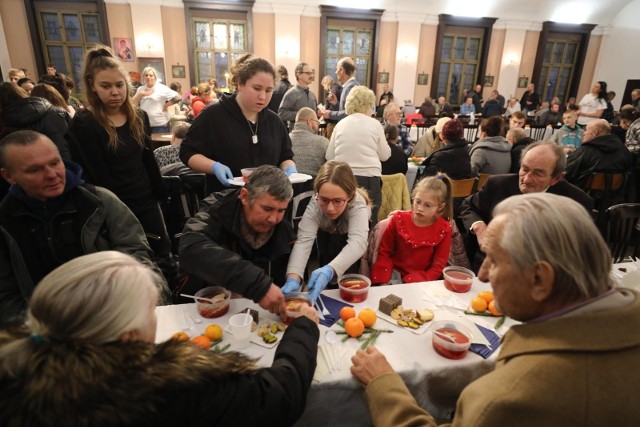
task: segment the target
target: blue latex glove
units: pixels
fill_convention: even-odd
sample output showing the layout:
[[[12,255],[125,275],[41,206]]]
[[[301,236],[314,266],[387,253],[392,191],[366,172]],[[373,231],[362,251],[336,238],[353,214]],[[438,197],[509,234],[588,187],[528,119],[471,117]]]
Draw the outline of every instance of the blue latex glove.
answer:
[[[296,292],[300,290],[300,286],[301,286],[299,281],[292,277],[287,279],[284,285],[281,289],[282,294],[287,294],[291,292]]]
[[[212,173],[218,180],[221,183],[225,186],[230,186],[228,179],[233,179],[233,175],[230,169],[225,165],[220,162],[215,162],[211,168]]]
[[[286,167],[284,171],[287,177],[293,174],[298,172],[296,166],[294,165],[290,165]]]
[[[317,269],[312,272],[310,279],[308,283],[309,295],[312,301],[314,305],[316,300],[320,294],[326,287],[330,281],[333,277],[334,271],[332,267],[328,265]]]

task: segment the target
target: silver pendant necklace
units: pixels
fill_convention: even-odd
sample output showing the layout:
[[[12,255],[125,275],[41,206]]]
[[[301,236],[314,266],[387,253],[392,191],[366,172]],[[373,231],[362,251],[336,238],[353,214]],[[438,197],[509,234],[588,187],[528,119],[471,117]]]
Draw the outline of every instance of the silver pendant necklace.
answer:
[[[257,135],[259,123],[260,122],[256,121],[256,129],[254,133],[253,128],[251,123],[252,122],[247,119],[247,122],[252,135],[252,142],[253,144],[257,144],[258,142],[258,135]]]

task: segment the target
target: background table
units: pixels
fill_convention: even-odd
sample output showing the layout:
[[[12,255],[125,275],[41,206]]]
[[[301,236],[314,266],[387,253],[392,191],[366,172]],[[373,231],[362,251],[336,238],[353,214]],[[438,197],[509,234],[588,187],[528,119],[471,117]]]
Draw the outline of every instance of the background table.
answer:
[[[454,407],[459,393],[470,382],[493,369],[496,352],[487,360],[469,352],[464,359],[453,361],[440,356],[432,349],[430,331],[419,335],[379,318],[375,327],[382,329],[392,329],[395,333],[382,333],[375,345],[384,353],[395,370],[399,372],[420,405],[424,407],[438,417],[445,417]],[[319,380],[313,382],[308,398],[306,410],[297,426],[362,426],[371,425],[362,387],[352,376],[349,369],[351,365],[350,359],[361,344],[354,339],[349,339],[344,344],[345,351],[340,361],[340,371],[328,374]],[[435,321],[442,312],[457,313],[471,320],[490,326],[496,323],[497,318],[465,315],[460,311],[437,307],[422,298],[424,291],[430,289],[440,293],[447,293],[442,281],[375,287],[371,289],[367,300],[354,306],[357,312],[368,306],[377,310],[379,299],[392,293],[403,298],[403,306],[416,309],[431,308],[436,313]],[[174,332],[181,331],[185,323],[183,310],[187,310],[192,316],[199,318],[194,304],[160,306],[156,310],[158,318],[156,342],[167,340]],[[228,314],[218,319],[204,319],[201,324],[188,323],[195,327],[189,333],[192,337],[203,332],[207,325],[214,323],[226,326],[229,317],[247,306],[259,310],[262,319],[276,319],[275,315],[266,312],[247,299],[233,299]],[[271,366],[275,349],[269,349],[253,343],[241,352],[258,359],[259,366]],[[479,291],[489,289],[491,285],[475,280],[471,291],[465,294],[455,294],[467,304]],[[340,300],[338,290],[329,290],[322,294]],[[320,325],[321,334],[319,346],[325,346],[324,334],[328,328]],[[514,322],[508,319],[498,332],[504,333]],[[227,334],[224,341],[233,343],[231,336]],[[332,329],[341,329],[335,324]]]
[[[406,177],[409,191],[411,193],[413,186],[417,173],[419,166],[414,163],[415,162],[409,161],[408,164],[408,168],[406,173]]]

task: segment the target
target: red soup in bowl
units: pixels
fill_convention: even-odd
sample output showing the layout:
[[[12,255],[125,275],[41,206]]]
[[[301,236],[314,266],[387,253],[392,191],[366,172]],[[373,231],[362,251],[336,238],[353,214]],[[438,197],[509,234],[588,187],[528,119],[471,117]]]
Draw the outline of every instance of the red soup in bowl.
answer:
[[[448,266],[443,270],[444,282],[446,289],[454,292],[465,293],[470,290],[476,274],[472,271],[463,267],[455,266]]]
[[[367,299],[370,286],[371,286],[371,282],[369,278],[363,275],[355,274],[348,274],[343,276],[339,281],[339,290],[340,296],[344,301],[352,303],[357,303],[365,301]]]
[[[456,322],[450,321],[440,321],[432,325],[432,345],[435,351],[443,357],[456,360],[465,357],[470,346],[472,336],[468,329]]]
[[[229,310],[231,292],[224,288],[219,286],[210,286],[212,287],[207,287],[200,290],[195,294],[195,300],[198,312],[202,317],[209,318],[217,318],[226,314]],[[200,298],[198,297],[206,298],[212,302]]]
[[[302,306],[305,304],[309,306],[312,306],[311,300],[307,293],[299,292],[292,292],[285,295],[285,306],[286,318],[282,320],[287,324],[290,324],[294,318],[299,317]]]

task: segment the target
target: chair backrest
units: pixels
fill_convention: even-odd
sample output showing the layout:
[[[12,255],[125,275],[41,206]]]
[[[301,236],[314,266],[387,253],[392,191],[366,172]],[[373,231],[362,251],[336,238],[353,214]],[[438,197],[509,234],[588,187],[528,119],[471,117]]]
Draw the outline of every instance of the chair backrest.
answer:
[[[381,220],[387,217],[389,213],[395,210],[404,210],[411,209],[411,203],[407,180],[405,175],[398,173],[399,174],[387,175],[382,175],[381,178],[383,183],[382,188],[382,202],[378,212],[378,220]]]
[[[423,117],[420,113],[416,113],[414,114],[407,114],[405,118],[406,119],[405,124],[405,125],[410,126],[415,122],[423,122]]]
[[[531,125],[530,130],[530,136],[534,141],[538,141],[543,139],[547,130],[547,126],[545,125]]]
[[[476,141],[478,133],[478,124],[471,125],[469,124],[465,124],[464,127],[464,137],[466,141],[470,144],[472,144]]]
[[[299,223],[303,216],[308,204],[311,200],[311,198],[315,195],[315,191],[309,190],[296,195],[292,199],[292,215],[291,220],[295,230],[297,233],[297,227]]]
[[[467,179],[451,180],[452,192],[452,197],[457,198],[466,197],[472,194],[474,190],[476,183],[477,178],[469,178]]]
[[[593,172],[589,177],[586,186],[587,190],[610,191],[617,191],[621,189],[625,183],[626,177],[626,173],[615,173],[611,174],[602,172]]]
[[[637,253],[639,244],[638,235],[639,231],[637,227],[640,220],[640,203],[625,203],[609,207],[605,212],[605,239],[610,248],[614,263],[620,262],[624,259],[627,251],[630,247],[635,246],[634,251],[634,255]]]
[[[487,180],[491,175],[492,174],[480,173],[478,179],[477,185],[476,187],[476,191],[480,191],[484,186]]]

